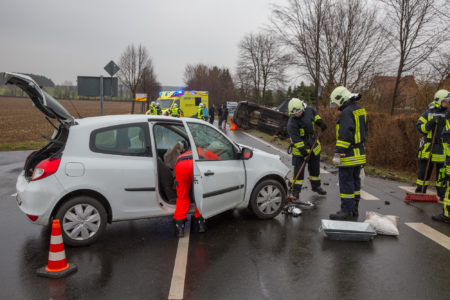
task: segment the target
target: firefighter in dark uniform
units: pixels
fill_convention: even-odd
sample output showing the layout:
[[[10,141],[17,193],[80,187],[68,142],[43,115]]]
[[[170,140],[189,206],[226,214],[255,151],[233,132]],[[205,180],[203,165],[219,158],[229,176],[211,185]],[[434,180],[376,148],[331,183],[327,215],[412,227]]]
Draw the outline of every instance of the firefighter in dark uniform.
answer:
[[[341,203],[341,209],[335,213],[329,215],[330,219],[341,220],[345,220],[359,215],[358,209],[360,198],[360,190],[361,186],[360,173],[361,169],[366,162],[366,154],[364,144],[367,138],[368,126],[367,115],[365,109],[355,103],[360,99],[362,95],[351,93],[346,87],[340,86],[333,90],[330,96],[331,104],[336,104],[342,112],[337,122],[336,129],[336,149],[333,162],[339,169],[339,183]]]
[[[436,164],[436,178],[440,178],[439,173],[440,170],[444,170],[445,162],[445,153],[447,144],[444,141],[446,122],[446,115],[448,104],[448,91],[444,90],[440,90],[435,95],[434,100],[430,105],[427,111],[424,112],[416,124],[417,130],[424,135],[425,141],[423,145],[419,150],[418,156],[419,160],[419,167],[418,178],[416,182],[417,187],[415,193],[425,193],[430,182],[429,180],[433,170],[433,164]],[[445,194],[444,180],[437,180],[436,187],[439,198],[443,199]],[[431,153],[431,162],[428,168],[428,174],[425,175],[427,163]],[[435,140],[433,149],[430,149],[433,135],[435,132]]]
[[[432,218],[434,220],[443,222],[450,223],[450,120],[450,113],[447,108],[445,119],[445,126],[442,133],[442,138],[444,150],[446,154],[445,161],[445,172],[439,172],[439,181],[440,189],[445,191],[443,199],[443,211],[441,214],[433,215]],[[434,97],[434,102],[439,103],[440,101],[440,106],[443,107],[448,106],[448,102],[450,101],[450,92],[446,90],[439,90]]]
[[[321,146],[318,139],[310,154],[310,149],[317,137],[314,130],[316,125],[320,127],[323,132],[327,126],[313,108],[308,106],[301,100],[297,98],[292,98],[288,105],[288,109],[290,117],[288,122],[287,129],[288,134],[291,140],[292,160],[292,164],[294,168],[292,178],[294,184],[293,189],[293,196],[299,200],[298,204],[302,205],[307,208],[313,205],[309,202],[300,201],[300,193],[303,185],[305,168],[301,172],[296,181],[295,178],[305,160],[308,163],[309,179],[311,183],[312,190],[321,195],[326,195],[326,191],[322,189],[320,178],[320,158]]]

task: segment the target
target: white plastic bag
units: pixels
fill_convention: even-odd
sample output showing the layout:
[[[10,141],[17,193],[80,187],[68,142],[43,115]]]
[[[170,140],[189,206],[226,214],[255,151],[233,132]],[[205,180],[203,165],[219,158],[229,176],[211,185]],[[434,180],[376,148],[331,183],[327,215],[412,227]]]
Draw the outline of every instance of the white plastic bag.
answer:
[[[376,230],[377,234],[386,235],[398,236],[399,234],[398,227],[398,223],[399,217],[391,215],[382,215],[378,213],[369,210],[366,214],[366,218],[364,222],[369,223]]]

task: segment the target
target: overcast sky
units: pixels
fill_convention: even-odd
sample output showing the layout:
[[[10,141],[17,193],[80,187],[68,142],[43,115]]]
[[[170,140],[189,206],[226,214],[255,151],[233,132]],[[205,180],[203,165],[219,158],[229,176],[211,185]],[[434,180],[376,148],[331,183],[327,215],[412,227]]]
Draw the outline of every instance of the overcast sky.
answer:
[[[238,43],[245,34],[257,32],[269,21],[272,0],[33,0],[0,0],[0,71],[10,71],[39,74],[49,77],[58,85],[68,80],[75,84],[77,75],[94,76],[107,75],[103,68],[111,59],[118,63],[121,54],[129,44],[141,44],[146,47],[153,61],[158,80],[164,85],[183,85],[183,74],[186,65],[200,63],[230,68],[234,72],[237,63]],[[277,0],[280,5],[286,1]]]

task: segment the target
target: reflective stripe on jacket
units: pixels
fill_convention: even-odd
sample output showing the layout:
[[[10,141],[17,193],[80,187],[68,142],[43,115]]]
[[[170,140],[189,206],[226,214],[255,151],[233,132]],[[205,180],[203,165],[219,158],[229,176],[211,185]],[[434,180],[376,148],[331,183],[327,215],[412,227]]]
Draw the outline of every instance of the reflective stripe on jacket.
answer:
[[[341,163],[338,167],[351,167],[359,165],[364,165],[366,162],[366,154],[364,144],[367,137],[368,127],[367,113],[366,113],[365,109],[356,104],[353,100],[342,107],[342,112],[336,126],[336,152],[345,155],[341,157]]]
[[[293,145],[292,152],[293,155],[302,157],[301,152],[309,151],[316,138],[314,131],[316,123],[321,121],[321,118],[312,107],[307,106],[305,110],[300,117],[291,116],[288,121],[287,130]],[[318,140],[313,150],[314,155],[319,155],[321,151],[321,145]]]
[[[426,141],[421,149],[419,149],[418,158],[421,159],[428,159],[430,154],[430,149],[432,154],[431,161],[434,162],[445,162],[445,155],[447,147],[448,140],[450,137],[450,126],[449,122],[445,118],[446,109],[432,104],[430,108],[421,115],[418,120],[416,124],[416,128],[419,132],[423,134],[426,139]],[[436,125],[432,123],[428,124],[434,117],[440,117],[441,121]],[[433,135],[435,128],[437,128],[435,136],[435,144],[431,150],[431,143]]]

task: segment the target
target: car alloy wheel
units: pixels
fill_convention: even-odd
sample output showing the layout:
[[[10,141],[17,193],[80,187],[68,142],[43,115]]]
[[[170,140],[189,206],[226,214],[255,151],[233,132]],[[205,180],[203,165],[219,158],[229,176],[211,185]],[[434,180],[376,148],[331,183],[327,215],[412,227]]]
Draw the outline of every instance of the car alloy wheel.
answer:
[[[64,203],[58,210],[55,216],[56,219],[60,219],[64,241],[67,244],[71,246],[84,246],[92,243],[99,238],[106,226],[107,216],[105,209],[99,201],[93,198],[86,196],[77,196]]]
[[[250,201],[250,207],[253,212],[258,218],[265,219],[272,218],[278,215],[281,211],[284,206],[286,198],[286,194],[285,190],[281,184],[275,180],[269,179],[261,182],[256,186],[252,194]]]

